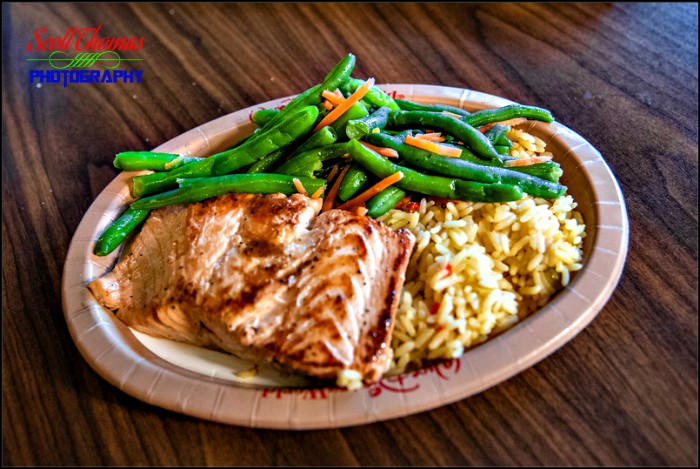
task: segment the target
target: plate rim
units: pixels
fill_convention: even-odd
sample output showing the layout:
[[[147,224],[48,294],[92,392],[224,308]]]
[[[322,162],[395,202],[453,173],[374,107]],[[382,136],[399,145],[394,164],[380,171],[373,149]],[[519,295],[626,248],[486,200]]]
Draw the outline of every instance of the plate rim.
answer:
[[[597,167],[598,185],[605,183],[611,198],[603,207],[595,200],[596,222],[592,252],[572,283],[540,310],[492,339],[469,350],[461,357],[420,371],[383,379],[378,383],[355,391],[337,390],[333,388],[279,390],[271,388],[251,388],[198,374],[172,364],[154,354],[136,339],[126,326],[94,301],[86,286],[96,272],[111,268],[115,257],[97,258],[90,252],[95,235],[112,220],[106,213],[131,201],[127,182],[135,173],[122,172],[101,191],[83,216],[71,240],[63,268],[62,285],[63,313],[72,338],[82,356],[101,377],[124,392],[146,403],[193,417],[226,424],[275,429],[314,429],[346,427],[401,417],[436,408],[475,395],[507,380],[539,362],[571,340],[593,320],[610,299],[622,276],[629,245],[629,223],[624,197],[617,180],[600,153],[582,136],[558,122],[554,122],[555,134],[572,144],[569,151],[575,156],[585,150],[587,158],[578,165],[587,172],[588,165]],[[170,139],[152,150],[206,156],[245,127],[252,127],[250,115],[254,109],[282,106],[296,95],[291,95],[251,106],[219,117]],[[425,98],[463,107],[468,103],[490,107],[515,103],[504,98],[468,89],[425,84],[386,84],[377,85],[389,93],[418,101]],[[508,359],[491,370],[480,369],[479,361],[488,356],[493,357],[494,350]],[[602,288],[591,298],[581,294],[575,286],[602,282]],[[521,348],[522,356],[514,356],[513,341],[527,334],[536,342]],[[585,304],[584,311],[573,314],[565,309],[567,299]],[[599,247],[601,231],[613,238],[612,247]],[[606,211],[612,216],[602,220],[597,215]],[[75,266],[84,267],[77,273]]]

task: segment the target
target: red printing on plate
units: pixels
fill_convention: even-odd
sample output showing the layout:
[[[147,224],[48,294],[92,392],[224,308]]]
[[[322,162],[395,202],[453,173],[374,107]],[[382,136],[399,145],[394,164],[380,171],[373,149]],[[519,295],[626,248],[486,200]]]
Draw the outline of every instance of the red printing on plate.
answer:
[[[414,392],[420,388],[420,382],[417,382],[418,378],[426,375],[433,374],[437,375],[441,380],[450,380],[451,377],[459,373],[461,363],[459,359],[449,359],[442,362],[423,369],[397,376],[383,378],[378,382],[365,388],[368,392],[369,396],[373,398],[379,396],[384,391],[395,393],[403,393]],[[330,393],[343,392],[351,392],[342,388],[301,388],[297,389],[267,388],[263,388],[261,398],[270,398],[281,399],[284,397],[292,395],[300,395],[303,400],[325,400],[329,398]]]

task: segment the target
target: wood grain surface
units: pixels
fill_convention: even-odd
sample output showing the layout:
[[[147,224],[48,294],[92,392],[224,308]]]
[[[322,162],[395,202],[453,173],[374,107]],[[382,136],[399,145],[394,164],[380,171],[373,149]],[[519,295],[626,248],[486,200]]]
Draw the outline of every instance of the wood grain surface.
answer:
[[[698,5],[690,3],[482,4],[352,4],[181,4],[3,3],[2,135],[3,257],[2,372],[3,464],[9,466],[196,465],[277,466],[308,465],[491,465],[696,466],[698,462],[698,269],[698,113]],[[61,304],[61,276],[70,239],[91,202],[116,175],[111,159],[120,150],[149,150],[198,125],[253,104],[300,92],[319,82],[333,63],[350,51],[357,55],[356,77],[375,76],[380,83],[422,83],[467,88],[550,109],[558,121],[578,132],[600,151],[618,179],[627,203],[631,229],[629,255],[623,276],[609,303],[583,332],[545,360],[501,384],[467,399],[430,411],[373,424],[332,430],[276,431],[215,424],[167,411],[140,402],[107,383],[82,359],[66,327]],[[129,66],[144,70],[141,84],[29,84],[29,45],[39,27],[59,37],[71,26],[94,27],[100,24],[103,36],[143,36],[142,63]]]

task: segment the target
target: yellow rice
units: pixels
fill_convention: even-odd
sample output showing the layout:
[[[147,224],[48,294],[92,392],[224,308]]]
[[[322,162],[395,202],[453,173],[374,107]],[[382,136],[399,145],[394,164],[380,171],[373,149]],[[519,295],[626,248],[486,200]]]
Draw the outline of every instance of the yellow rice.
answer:
[[[566,195],[558,199],[548,200],[527,196],[516,202],[498,203],[448,202],[442,206],[427,198],[421,199],[419,209],[414,212],[393,209],[379,219],[392,228],[408,228],[416,237],[416,245],[410,260],[397,314],[392,342],[393,359],[387,373],[396,374],[420,367],[430,360],[459,357],[465,351],[513,325],[542,306],[560,289],[568,284],[572,273],[582,268],[582,240],[585,234],[583,221],[571,196]],[[507,135],[513,142],[511,155],[519,157],[550,155],[543,140],[514,128]]]

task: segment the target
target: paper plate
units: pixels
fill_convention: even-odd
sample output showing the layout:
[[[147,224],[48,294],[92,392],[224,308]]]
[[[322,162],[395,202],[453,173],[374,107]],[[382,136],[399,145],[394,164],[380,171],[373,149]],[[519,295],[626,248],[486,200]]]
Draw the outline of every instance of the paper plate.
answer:
[[[121,173],[100,193],[83,218],[72,240],[64,266],[63,283],[64,315],[73,340],[84,358],[99,375],[121,390],[147,403],[198,418],[229,424],[280,429],[311,429],[350,426],[399,417],[438,407],[474,395],[511,377],[538,362],[570,340],[591,322],[609,299],[621,276],[628,249],[629,229],[625,203],[617,181],[600,153],[581,136],[559,123],[528,122],[523,129],[543,139],[565,172],[562,180],[577,203],[587,228],[587,235],[584,239],[584,268],[573,275],[570,284],[542,309],[491,340],[466,352],[463,356],[419,371],[383,379],[378,383],[353,391],[331,388],[310,387],[303,379],[262,370],[252,378],[241,377],[252,365],[229,355],[147,336],[129,329],[95,301],[87,287],[88,282],[112,269],[119,252],[100,258],[91,254],[96,240],[132,200],[127,183],[136,173]],[[271,101],[230,114],[193,129],[159,146],[153,151],[208,156],[229,146],[254,129],[250,116],[256,109],[281,107],[293,98],[289,97]],[[449,104],[471,110],[514,104],[505,99],[469,90],[429,85],[386,84],[379,86],[393,96],[421,102]]]

